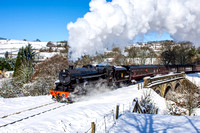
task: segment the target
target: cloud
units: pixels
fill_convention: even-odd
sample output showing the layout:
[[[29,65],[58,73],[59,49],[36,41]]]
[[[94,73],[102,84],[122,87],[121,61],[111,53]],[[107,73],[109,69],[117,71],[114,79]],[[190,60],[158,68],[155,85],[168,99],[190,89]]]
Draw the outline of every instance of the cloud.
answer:
[[[111,48],[112,45],[119,46],[126,45],[128,41],[134,40],[137,35],[145,34],[154,31],[156,31],[161,34],[165,32],[169,33],[174,40],[181,41],[185,41],[185,40],[193,42],[195,45],[199,45],[200,37],[199,38],[200,32],[200,7],[199,9],[200,4],[198,0],[113,0],[112,2],[108,2],[105,0],[91,0],[90,5],[90,12],[86,13],[83,18],[78,18],[75,23],[70,22],[67,26],[69,33],[69,44],[72,48],[73,52],[72,58],[76,59],[84,54],[88,54],[93,55],[97,52],[103,52],[107,48]]]

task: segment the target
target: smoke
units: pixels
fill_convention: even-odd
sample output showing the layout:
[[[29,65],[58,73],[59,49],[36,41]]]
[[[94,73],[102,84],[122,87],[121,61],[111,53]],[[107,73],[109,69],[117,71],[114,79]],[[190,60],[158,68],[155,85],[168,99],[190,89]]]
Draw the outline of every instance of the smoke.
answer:
[[[84,54],[88,54],[93,55],[97,52],[101,53],[107,48],[111,48],[114,43],[116,47],[117,46],[125,46],[128,42],[133,40],[138,35],[147,34],[156,31],[160,34],[166,32],[170,34],[172,38],[178,41],[190,41],[197,45],[199,44],[200,38],[200,4],[198,0],[112,0],[112,2],[108,2],[105,0],[91,0],[90,4],[90,12],[86,13],[83,18],[78,18],[75,23],[70,22],[67,26],[69,33],[69,44],[73,51],[72,59],[76,59]]]

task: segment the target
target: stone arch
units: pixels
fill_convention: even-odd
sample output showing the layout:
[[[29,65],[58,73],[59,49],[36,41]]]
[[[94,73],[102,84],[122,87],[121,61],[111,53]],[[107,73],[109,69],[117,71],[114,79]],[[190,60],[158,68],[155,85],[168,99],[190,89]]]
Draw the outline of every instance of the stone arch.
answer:
[[[181,93],[181,89],[182,87],[180,82],[177,82],[175,86],[174,91],[178,93]]]
[[[164,98],[169,99],[172,94],[173,89],[171,85],[168,85],[165,90],[164,97]]]
[[[162,90],[160,86],[155,86],[153,89],[155,92],[161,96],[162,96]]]
[[[162,96],[161,91],[160,89],[156,89],[155,91],[158,95]]]
[[[174,88],[172,83],[171,82],[167,83],[165,90],[166,93],[167,88],[170,87],[173,92],[174,90]]]

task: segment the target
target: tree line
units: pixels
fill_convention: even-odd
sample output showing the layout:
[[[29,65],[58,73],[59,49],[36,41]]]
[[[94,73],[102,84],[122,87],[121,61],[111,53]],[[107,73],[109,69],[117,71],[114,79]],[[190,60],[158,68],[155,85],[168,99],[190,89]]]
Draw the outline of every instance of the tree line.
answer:
[[[200,47],[196,48],[193,46],[191,42],[179,42],[177,43],[173,41],[165,41],[163,44],[163,50],[160,56],[161,56],[162,62],[165,65],[179,65],[196,64],[200,64]]]
[[[127,47],[122,52],[121,48],[117,47],[111,48],[113,49],[109,52],[105,52],[104,54],[96,53],[96,55],[95,56],[85,55],[82,56],[76,61],[74,63],[75,66],[79,67],[86,64],[91,64],[95,63],[97,64],[103,62],[107,62],[106,59],[108,60],[111,59],[109,62],[110,65],[135,65],[133,64],[142,65],[148,64],[151,65],[151,64],[158,65],[179,65],[196,64],[200,64],[200,47],[196,48],[197,47],[193,46],[191,42],[187,42],[187,41],[183,42],[179,42],[171,41],[166,40],[161,42],[158,50],[156,50],[153,46],[155,42],[149,42],[144,45],[144,44],[139,43],[139,44],[135,46],[131,46]]]

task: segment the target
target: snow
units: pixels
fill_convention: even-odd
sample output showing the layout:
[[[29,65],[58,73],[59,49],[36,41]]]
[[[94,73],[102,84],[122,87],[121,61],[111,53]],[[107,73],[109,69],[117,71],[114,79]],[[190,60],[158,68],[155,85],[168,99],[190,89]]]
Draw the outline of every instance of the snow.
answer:
[[[46,48],[47,42],[43,42],[29,41],[13,40],[0,40],[0,57],[4,57],[4,55],[6,52],[7,50],[10,53],[12,53],[13,57],[16,57],[19,49],[23,47],[25,47],[29,44],[31,44],[31,45],[33,49],[37,49]]]
[[[200,86],[200,73],[190,73],[192,74],[188,74],[187,73],[186,78],[198,86]]]
[[[29,44],[31,44],[33,48],[38,49],[43,48],[41,47],[46,47],[47,43],[48,42],[43,42],[29,41],[14,40],[5,40],[7,41],[3,40],[0,40],[0,48],[2,49],[6,49],[4,48],[9,49],[19,49],[19,48],[27,46]]]
[[[55,55],[60,54],[59,52],[40,52],[39,56],[44,57],[44,59],[49,58]]]
[[[20,111],[24,110],[28,108],[43,104],[50,102],[52,102],[52,101],[49,96],[38,96],[36,97],[26,97],[10,98],[0,98],[1,109],[0,110],[0,117],[5,115],[14,113]]]
[[[5,57],[5,53],[8,52],[11,54],[12,52],[12,57],[15,58],[17,57],[18,52],[20,48],[24,47],[24,48],[29,44],[31,44],[32,48],[35,50],[37,58],[38,56],[39,58],[39,60],[42,61],[48,58],[50,58],[55,55],[58,54],[60,54],[60,52],[39,52],[40,49],[49,49],[49,47],[47,47],[47,43],[49,42],[45,42],[29,41],[13,40],[0,40],[0,57]],[[54,47],[51,49],[59,51],[65,49],[62,47]],[[56,42],[51,42],[55,45],[63,45],[62,43]]]
[[[200,132],[200,109],[195,110],[195,114],[199,116],[188,117],[186,116],[172,116],[168,115],[167,107],[165,99],[161,97],[152,90],[150,89],[144,89],[138,90],[138,84],[124,87],[114,90],[105,89],[105,91],[99,90],[94,90],[86,96],[81,97],[78,101],[71,104],[59,103],[54,103],[53,102],[50,95],[44,96],[27,97],[11,98],[0,98],[0,132],[3,133],[13,133],[11,132],[20,133],[34,133],[38,132],[47,133],[52,133],[77,132],[82,133],[87,132],[91,132],[91,122],[95,122],[96,126],[96,133],[111,132],[111,133],[126,132],[178,132]],[[139,100],[144,94],[148,94],[149,92],[153,101],[158,109],[158,115],[146,114],[139,114],[131,113],[130,111],[133,99],[137,97]],[[119,105],[119,119],[117,120],[114,119],[115,115],[115,111],[116,105]],[[27,111],[28,109],[36,107],[42,105],[48,104],[49,103],[53,103],[43,107]],[[1,118],[6,115],[12,114],[21,111],[25,111],[15,115],[11,115],[5,118]],[[12,122],[17,120],[17,122],[1,127],[1,126]],[[198,79],[198,74],[196,74],[195,79]]]
[[[122,112],[129,109],[133,99],[136,97],[140,98],[146,90],[137,90],[137,85],[132,85],[134,86],[125,87],[112,91],[103,92],[99,94],[95,91],[96,92],[91,93],[87,96],[82,97],[79,101],[51,111],[42,114],[34,117],[29,118],[8,126],[0,128],[0,131],[5,132],[11,132],[15,131],[20,132],[64,132],[63,128],[61,123],[65,123],[63,124],[68,127],[65,129],[69,132],[85,132],[90,128],[91,122],[100,122],[104,118],[105,114],[109,114],[115,109],[116,105],[120,105],[120,112]],[[6,99],[2,98],[0,100],[1,105],[0,112],[1,116],[11,114],[23,110],[34,107],[38,105],[42,105],[51,101],[52,103],[51,96],[40,96],[36,97],[26,97]],[[5,124],[5,119],[8,123],[16,119],[13,115],[8,117],[0,120],[0,126]],[[160,97],[163,100],[156,100],[158,101],[162,101],[162,107],[165,103],[164,99]],[[53,106],[58,106],[64,103],[57,103]],[[164,113],[164,110],[159,111]],[[99,128],[102,128],[101,123]],[[115,121],[110,121],[113,122]]]
[[[139,133],[151,133],[155,132],[174,133],[178,132],[182,133],[186,132],[189,133],[196,133],[200,132],[200,125],[199,120],[200,122],[200,117],[177,116],[160,115],[144,114],[143,114],[128,113],[119,118],[119,119],[116,124],[110,131],[110,133],[132,133],[130,132]]]

